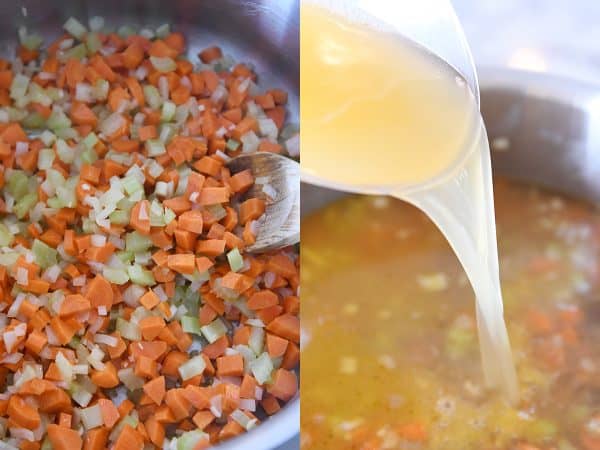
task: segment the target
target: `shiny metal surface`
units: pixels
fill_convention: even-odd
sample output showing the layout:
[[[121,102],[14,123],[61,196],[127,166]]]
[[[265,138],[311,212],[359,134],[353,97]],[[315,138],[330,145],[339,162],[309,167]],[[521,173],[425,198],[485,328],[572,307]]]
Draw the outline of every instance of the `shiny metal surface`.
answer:
[[[490,69],[479,72],[481,93],[481,108],[492,149],[492,165],[494,172],[515,179],[547,187],[562,193],[600,203],[600,87],[568,79],[505,69]],[[303,184],[301,192],[302,214],[307,214],[346,194]]]
[[[0,2],[0,56],[13,58],[17,40],[16,29],[22,25],[41,33],[47,38],[54,38],[62,34],[62,25],[68,17],[73,16],[86,24],[89,17],[100,16],[105,17],[106,25],[115,29],[122,25],[146,26],[154,28],[165,23],[171,23],[172,29],[184,33],[187,39],[189,56],[192,61],[199,62],[196,55],[202,48],[214,44],[220,45],[225,53],[233,56],[236,60],[253,63],[259,78],[259,85],[285,88],[289,94],[289,116],[293,122],[298,120],[299,66],[299,0],[53,0],[13,0]],[[247,434],[217,447],[226,450],[266,450],[276,448],[296,435],[299,430],[299,399],[295,398],[277,414]]]

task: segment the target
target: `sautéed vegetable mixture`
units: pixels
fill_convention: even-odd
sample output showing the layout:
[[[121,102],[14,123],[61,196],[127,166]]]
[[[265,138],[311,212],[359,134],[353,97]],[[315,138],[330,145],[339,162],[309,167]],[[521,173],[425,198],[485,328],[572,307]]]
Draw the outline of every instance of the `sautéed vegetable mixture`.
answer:
[[[379,197],[347,197],[310,216],[302,223],[303,305],[302,449],[377,450],[381,449],[482,450],[600,450],[600,303],[596,294],[600,278],[599,237],[600,213],[588,205],[527,186],[500,180],[495,186],[500,262],[506,316],[521,389],[521,401],[514,409],[483,385],[472,289],[448,244],[422,212],[400,201]]]

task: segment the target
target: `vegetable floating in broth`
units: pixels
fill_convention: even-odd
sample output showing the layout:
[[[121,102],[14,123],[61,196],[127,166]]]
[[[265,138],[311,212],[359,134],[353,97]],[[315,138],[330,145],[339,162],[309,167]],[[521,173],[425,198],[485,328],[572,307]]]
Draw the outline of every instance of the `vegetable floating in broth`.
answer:
[[[500,180],[495,184],[501,273],[507,319],[520,386],[520,402],[514,406],[508,405],[500,394],[484,389],[478,355],[477,330],[472,293],[462,270],[446,241],[424,214],[409,205],[386,197],[348,197],[306,218],[302,224],[303,329],[302,416],[302,449],[371,450],[396,449],[465,450],[593,450],[600,449],[600,304],[594,294],[600,285],[600,213],[593,207],[521,184]]]
[[[306,180],[359,192],[390,194],[416,205],[430,217],[447,238],[462,264],[476,294],[477,324],[484,376],[488,386],[500,388],[511,403],[518,401],[518,390],[506,328],[499,282],[489,152],[486,134],[475,99],[462,79],[447,65],[423,49],[405,40],[372,17],[350,17],[307,2],[301,8],[301,109],[303,157],[302,166]],[[395,316],[394,320],[403,320],[404,316]]]

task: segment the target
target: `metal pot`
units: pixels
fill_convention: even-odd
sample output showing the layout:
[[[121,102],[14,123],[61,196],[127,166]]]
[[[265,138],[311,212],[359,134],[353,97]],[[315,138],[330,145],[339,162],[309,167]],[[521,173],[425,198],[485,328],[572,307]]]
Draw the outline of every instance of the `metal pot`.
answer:
[[[515,179],[546,187],[565,194],[595,202],[600,201],[600,87],[572,80],[542,74],[528,73],[506,69],[491,68],[480,70],[481,109],[491,145],[493,172]],[[307,214],[346,194],[340,192],[302,184],[302,214]]]
[[[116,29],[123,24],[154,28],[165,23],[170,23],[173,29],[184,33],[187,39],[189,57],[194,61],[198,61],[196,55],[202,48],[214,44],[220,45],[226,54],[232,55],[236,61],[252,62],[259,77],[259,84],[283,88],[289,92],[289,112],[292,121],[298,121],[299,67],[299,0],[88,0],[18,0],[0,2],[0,52],[4,58],[13,58],[17,42],[17,28],[22,25],[43,35],[48,39],[55,38],[62,34],[62,25],[71,15],[86,24],[89,17],[100,16],[105,17],[105,24]],[[264,450],[275,448],[299,433],[299,399],[295,398],[278,413],[250,432],[221,445],[219,449],[241,449]]]

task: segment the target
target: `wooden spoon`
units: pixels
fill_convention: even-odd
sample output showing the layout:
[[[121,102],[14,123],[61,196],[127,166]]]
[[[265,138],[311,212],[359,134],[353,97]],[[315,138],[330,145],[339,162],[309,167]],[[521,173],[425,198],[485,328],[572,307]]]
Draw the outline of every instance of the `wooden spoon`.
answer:
[[[246,251],[259,252],[274,250],[298,243],[300,238],[300,167],[297,162],[287,157],[272,153],[261,152],[239,156],[226,163],[233,175],[249,168],[256,179],[265,183],[259,184],[255,183],[244,195],[242,200],[246,198],[260,198],[266,201],[265,214],[259,219],[256,242],[250,246],[246,247]]]

